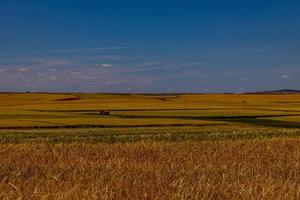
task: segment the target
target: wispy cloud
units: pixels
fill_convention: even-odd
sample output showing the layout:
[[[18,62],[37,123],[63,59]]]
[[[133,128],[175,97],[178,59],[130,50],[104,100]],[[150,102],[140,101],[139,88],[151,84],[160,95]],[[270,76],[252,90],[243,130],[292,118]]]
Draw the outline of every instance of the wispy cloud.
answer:
[[[140,59],[141,60],[148,59],[148,57],[142,56],[135,56],[119,55],[93,55],[95,56],[88,55],[90,56],[85,55],[83,56],[76,56],[77,59],[89,61],[95,61],[104,60],[108,61],[119,60],[136,60]]]
[[[73,64],[72,61],[68,60],[69,59],[64,59],[48,58],[33,58],[32,60],[34,63],[39,65],[39,66],[43,65],[41,66],[59,66]]]
[[[244,81],[248,81],[252,79],[248,77],[241,77],[240,80]]]
[[[47,77],[49,81],[54,82],[58,81],[58,79],[55,75],[51,75]]]
[[[109,68],[113,67],[115,65],[107,63],[102,63],[104,64],[96,64],[95,67]]]
[[[287,75],[285,74],[280,77],[284,79],[289,79],[290,77],[290,75]]]
[[[11,56],[15,55],[30,54],[39,54],[56,53],[73,53],[80,52],[97,51],[114,50],[128,49],[126,48],[128,47],[116,46],[113,46],[109,47],[101,47],[87,48],[83,48],[65,49],[55,49],[49,50],[31,51],[27,51],[11,53],[4,53],[0,54],[0,56]]]
[[[41,73],[37,73],[37,76],[46,76],[47,74],[48,73],[44,73],[40,72]]]
[[[74,74],[77,75],[78,74],[79,75],[83,73],[79,71],[71,71],[70,74]]]
[[[58,71],[54,68],[47,70],[50,72],[54,72]]]
[[[26,72],[30,69],[23,67],[21,68],[19,68],[18,71],[21,72]]]
[[[111,47],[102,47],[90,48],[86,48],[70,49],[62,49],[52,50],[44,51],[40,51],[38,52],[53,53],[66,53],[75,52],[90,51],[94,51],[111,50],[115,50],[124,49],[127,47],[113,46]]]

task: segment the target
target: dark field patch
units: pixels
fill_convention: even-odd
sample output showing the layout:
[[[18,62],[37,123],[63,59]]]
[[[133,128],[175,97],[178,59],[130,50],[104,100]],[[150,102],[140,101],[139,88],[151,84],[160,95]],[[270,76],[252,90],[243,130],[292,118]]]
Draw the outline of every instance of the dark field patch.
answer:
[[[129,112],[156,111],[220,111],[225,110],[223,111],[230,110],[228,111],[235,109],[235,110],[248,111],[272,111],[277,112],[275,111],[282,112],[296,112],[300,114],[300,110],[294,110],[296,109],[291,110],[287,109],[273,109],[253,108],[190,108],[192,109],[186,108],[177,108],[173,109],[173,108],[168,109],[168,108],[157,108],[152,109],[107,109],[105,110],[112,111],[125,112]],[[48,110],[44,109],[46,110],[30,110],[28,111],[47,112],[63,112],[67,113],[80,112],[97,112],[101,109],[84,109],[60,110]]]
[[[75,97],[70,97],[58,99],[55,99],[55,101],[73,101],[83,99],[81,97],[77,96]]]
[[[83,128],[81,129],[92,128],[128,128],[143,127],[147,128],[148,127],[175,127],[194,126],[202,127],[207,126],[223,126],[228,124],[220,124],[210,123],[203,124],[183,123],[175,123],[169,124],[165,123],[167,124],[155,124],[135,125],[100,125],[88,124],[68,125],[64,125],[54,126],[56,125],[50,126],[21,126],[9,127],[11,126],[5,127],[0,127],[0,130],[15,130],[22,129],[26,130],[31,129],[78,129]]]
[[[128,118],[135,119],[157,119],[161,118],[168,119],[175,119],[196,120],[219,121],[228,122],[239,123],[258,126],[262,126],[284,128],[300,128],[300,122],[293,122],[276,120],[268,119],[266,118],[281,117],[300,116],[300,114],[279,114],[257,115],[251,115],[229,116],[175,116],[170,112],[170,115],[165,116],[157,115],[134,115],[134,112],[141,112],[143,111],[147,112],[164,111],[213,111],[232,110],[232,108],[205,108],[203,109],[109,109],[110,112],[112,112],[108,117]],[[37,110],[40,112],[51,112],[74,113],[80,113],[86,115],[98,115],[99,110]],[[280,109],[260,109],[262,108],[255,109],[248,108],[244,109],[240,109],[246,111],[250,110],[264,111],[284,112],[291,113],[300,113],[300,111],[296,110]],[[124,114],[114,114],[113,111],[118,112],[124,112]],[[133,112],[133,113],[128,114],[125,112]],[[106,126],[95,126],[98,127],[108,127]],[[160,125],[150,125],[153,126],[162,126]],[[216,126],[213,123],[212,126]],[[77,127],[81,127],[80,125]],[[189,126],[190,124],[186,125]]]
[[[181,117],[173,116],[143,116],[123,115],[118,115],[118,117],[123,118],[166,118],[185,119],[200,120],[217,121],[232,122],[241,123],[259,126],[279,127],[282,128],[300,128],[300,122],[293,122],[276,120],[266,119],[267,118],[279,117],[294,116],[300,116],[299,114],[295,114],[291,115],[266,115],[246,116],[219,116],[215,117],[213,116],[201,117],[179,116]]]

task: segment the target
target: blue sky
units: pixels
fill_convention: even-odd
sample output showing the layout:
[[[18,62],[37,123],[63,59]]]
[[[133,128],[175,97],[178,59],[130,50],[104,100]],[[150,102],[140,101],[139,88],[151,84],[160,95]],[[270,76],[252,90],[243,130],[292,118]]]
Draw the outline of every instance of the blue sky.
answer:
[[[239,92],[288,88],[293,89],[300,89],[300,11],[300,2],[288,0],[216,0],[198,1],[154,0],[150,1],[84,0],[25,0],[0,1],[0,91],[8,91],[89,92]]]

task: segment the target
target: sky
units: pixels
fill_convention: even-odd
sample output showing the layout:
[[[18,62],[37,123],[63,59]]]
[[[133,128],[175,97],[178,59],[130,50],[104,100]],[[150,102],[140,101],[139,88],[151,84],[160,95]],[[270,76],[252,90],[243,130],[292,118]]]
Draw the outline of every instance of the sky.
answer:
[[[0,91],[30,92],[97,92],[120,93],[186,93],[245,92],[284,89],[300,89],[300,0],[205,0],[201,1],[177,0],[74,0],[2,0],[0,4]]]

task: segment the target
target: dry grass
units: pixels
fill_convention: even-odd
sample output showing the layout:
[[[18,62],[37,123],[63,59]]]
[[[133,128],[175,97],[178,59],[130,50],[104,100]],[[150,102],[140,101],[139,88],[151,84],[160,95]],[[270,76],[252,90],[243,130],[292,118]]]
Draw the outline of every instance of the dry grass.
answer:
[[[45,143],[35,144],[0,144],[0,199],[7,199],[138,199],[300,199],[300,139],[296,138],[290,139],[278,138],[276,139],[262,140],[212,141],[172,143],[151,143],[111,144],[49,144]]]

